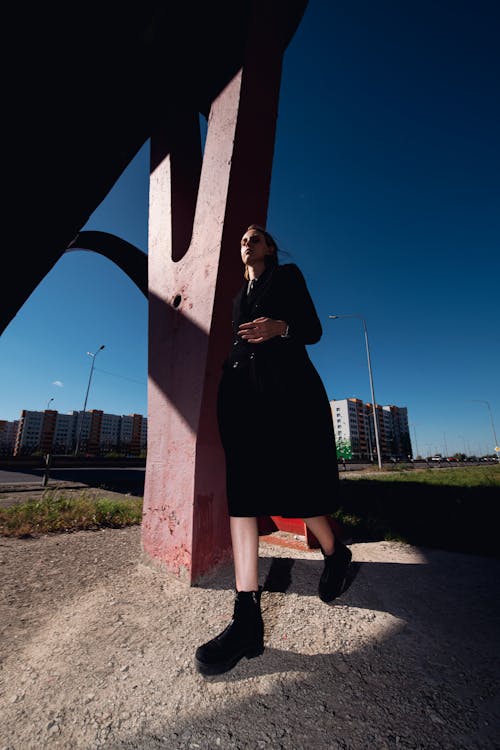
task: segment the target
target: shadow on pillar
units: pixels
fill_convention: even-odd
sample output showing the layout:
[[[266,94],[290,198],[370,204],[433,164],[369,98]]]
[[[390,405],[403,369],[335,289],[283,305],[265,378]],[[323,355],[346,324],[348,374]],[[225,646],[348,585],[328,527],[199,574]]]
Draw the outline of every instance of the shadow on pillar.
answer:
[[[148,447],[142,531],[143,559],[158,564],[192,585],[232,557],[225,489],[225,461],[217,430],[216,399],[222,364],[231,346],[231,303],[244,278],[238,242],[249,223],[265,224],[270,187],[283,53],[290,39],[290,23],[300,21],[306,2],[286,3],[253,2],[243,66],[212,101],[202,162],[197,112],[183,111],[152,133],[151,144],[150,210],[149,219],[149,342]]]
[[[122,267],[149,298],[148,448],[142,541],[145,556],[192,583],[231,555],[225,495],[224,461],[216,427],[215,404],[221,365],[231,343],[231,301],[243,279],[238,242],[247,224],[266,222],[283,54],[303,16],[308,0],[222,0],[216,3],[154,1],[150,3],[122,5],[119,12],[105,4],[86,7],[77,24],[50,5],[6,5],[4,26],[23,29],[23,77],[7,75],[3,92],[8,148],[4,149],[3,173],[7,184],[4,231],[4,286],[0,316],[1,333],[65,251],[78,248],[101,252]],[[83,233],[83,227],[147,139],[151,140],[149,248],[146,275],[144,255],[124,241],[105,233]],[[202,159],[199,132],[199,112],[209,121]],[[60,76],[62,47],[66,76]]]

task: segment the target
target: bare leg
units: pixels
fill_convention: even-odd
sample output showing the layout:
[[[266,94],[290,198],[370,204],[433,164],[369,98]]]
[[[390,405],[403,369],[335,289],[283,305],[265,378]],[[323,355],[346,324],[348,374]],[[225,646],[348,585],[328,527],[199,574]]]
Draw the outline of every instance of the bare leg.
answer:
[[[309,529],[317,539],[326,556],[333,554],[335,546],[335,537],[326,516],[318,516],[303,519]]]
[[[261,592],[258,587],[258,545],[259,541],[257,517],[230,517],[230,524],[235,570],[236,593],[232,620],[222,632],[196,649],[195,662],[197,671],[205,675],[223,674],[233,668],[239,660],[245,657],[249,659],[259,656],[264,650],[264,626],[261,609]]]
[[[230,517],[230,525],[235,573],[235,582],[237,591],[258,591],[258,553],[259,541],[257,517]]]

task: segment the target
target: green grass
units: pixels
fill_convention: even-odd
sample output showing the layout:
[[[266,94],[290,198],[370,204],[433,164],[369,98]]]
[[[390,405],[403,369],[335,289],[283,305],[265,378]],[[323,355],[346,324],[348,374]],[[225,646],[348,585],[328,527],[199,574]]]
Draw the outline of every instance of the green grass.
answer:
[[[405,469],[359,476],[341,475],[336,511],[333,515],[343,526],[347,536],[356,541],[400,540],[411,544],[498,557],[500,553],[495,517],[500,503],[500,466],[489,465],[476,467],[434,469],[409,471]],[[143,498],[124,495],[107,498],[105,490],[72,492],[46,490],[39,499],[0,509],[0,535],[16,537],[35,536],[46,533],[69,532],[107,527],[118,528],[142,523]]]
[[[462,487],[496,486],[500,488],[500,465],[477,466],[454,468],[412,469],[410,472],[404,463],[400,469],[392,468],[388,471],[370,475],[370,479],[386,482],[414,482],[435,485],[442,485]],[[346,473],[345,478],[351,481],[363,480],[363,476],[350,476]]]
[[[136,497],[111,498],[87,493],[72,494],[61,492],[46,491],[40,499],[0,509],[0,535],[7,536],[22,537],[54,532],[71,532],[79,530],[88,530],[106,527],[118,528],[142,523],[142,498]]]
[[[381,473],[368,476],[344,477],[340,483],[337,511],[332,515],[344,526],[346,533],[354,541],[400,540],[411,544],[498,557],[500,550],[497,537],[496,516],[500,502],[500,466],[489,465],[477,467],[449,468]]]

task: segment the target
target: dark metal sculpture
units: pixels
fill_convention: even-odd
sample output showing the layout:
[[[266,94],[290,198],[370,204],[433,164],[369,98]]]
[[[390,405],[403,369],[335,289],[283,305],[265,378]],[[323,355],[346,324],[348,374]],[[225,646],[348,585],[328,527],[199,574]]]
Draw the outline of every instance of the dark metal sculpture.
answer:
[[[134,245],[110,233],[98,231],[81,231],[68,246],[66,252],[78,250],[85,250],[98,253],[109,259],[121,268],[137,286],[146,297],[148,296],[148,255]]]

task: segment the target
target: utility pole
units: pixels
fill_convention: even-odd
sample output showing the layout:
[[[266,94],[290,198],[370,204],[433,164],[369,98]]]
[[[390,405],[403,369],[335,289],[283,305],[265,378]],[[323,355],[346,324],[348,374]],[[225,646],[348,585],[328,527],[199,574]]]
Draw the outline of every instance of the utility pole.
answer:
[[[101,345],[95,353],[87,352],[87,355],[91,356],[92,361],[85,398],[84,403],[83,409],[83,413],[81,418],[79,427],[75,450],[75,456],[78,455],[80,444],[82,428],[86,410],[87,403],[93,371],[94,369],[95,359],[97,355],[101,350],[105,348],[105,345]]]

